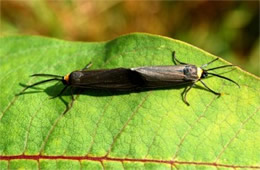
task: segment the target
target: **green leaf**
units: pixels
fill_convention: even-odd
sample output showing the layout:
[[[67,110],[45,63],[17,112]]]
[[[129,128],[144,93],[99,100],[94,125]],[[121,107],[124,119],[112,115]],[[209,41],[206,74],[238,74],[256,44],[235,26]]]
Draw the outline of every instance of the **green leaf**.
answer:
[[[66,102],[71,106],[72,102],[69,91],[62,98],[48,99],[53,95],[58,93],[64,86],[60,83],[46,83],[34,89],[29,89],[27,94],[15,95],[23,91],[24,87],[18,84],[31,84],[43,79],[36,77],[32,78],[28,76],[37,73],[46,73],[63,75],[82,68],[92,60],[92,69],[123,67],[133,67],[153,65],[173,65],[171,56],[172,51],[176,51],[176,55],[180,61],[200,66],[212,60],[215,56],[195,47],[180,41],[158,36],[143,34],[132,34],[119,37],[111,41],[98,43],[71,42],[47,38],[30,36],[4,37],[0,38],[0,91],[0,169],[16,169],[21,168],[30,169],[135,169],[163,169],[180,168],[184,169],[209,168],[260,168],[259,160],[260,156],[260,128],[259,124],[260,94],[260,79],[238,68],[217,71],[241,84],[241,88],[227,81],[214,77],[206,79],[205,83],[213,89],[224,94],[219,98],[205,89],[200,83],[190,91],[187,98],[191,106],[185,105],[181,98],[182,88],[155,90],[144,92],[134,92],[120,95],[113,92],[86,91],[76,95],[76,99],[71,108],[66,109]],[[227,64],[225,60],[220,60],[209,66],[212,67]]]

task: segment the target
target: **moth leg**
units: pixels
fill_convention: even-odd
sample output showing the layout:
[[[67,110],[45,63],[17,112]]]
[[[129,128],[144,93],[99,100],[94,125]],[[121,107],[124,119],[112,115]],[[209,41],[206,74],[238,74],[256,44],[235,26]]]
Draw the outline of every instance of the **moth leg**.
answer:
[[[90,62],[82,69],[80,70],[83,71],[84,71],[88,69],[92,66],[92,62]]]
[[[211,89],[201,80],[199,80],[204,86],[205,87],[211,92],[216,95],[220,96],[221,94],[222,93],[216,92]]]
[[[73,92],[73,88],[71,87],[70,89],[72,101],[74,101],[75,100]]]
[[[68,87],[69,86],[65,86],[59,93],[58,95],[51,97],[51,99],[53,99],[62,95],[62,94]]]
[[[189,106],[191,104],[188,103],[186,98],[187,94],[195,84],[195,83],[191,85],[187,87],[186,87],[182,93],[182,96],[183,100],[185,103],[186,104]]]
[[[176,58],[175,51],[173,51],[172,54],[172,59],[175,65],[176,63],[177,65],[177,61],[180,65],[181,64],[187,65],[188,64],[180,61]]]

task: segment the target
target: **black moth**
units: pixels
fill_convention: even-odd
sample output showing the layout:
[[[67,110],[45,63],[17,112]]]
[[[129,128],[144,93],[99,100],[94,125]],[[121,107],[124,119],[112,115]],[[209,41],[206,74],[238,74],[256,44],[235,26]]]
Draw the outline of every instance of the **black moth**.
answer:
[[[194,65],[181,62],[176,59],[175,52],[173,52],[173,63],[178,63],[181,65],[159,66],[148,66],[133,68],[121,68],[109,69],[87,70],[91,65],[91,63],[86,66],[82,70],[74,71],[64,76],[48,74],[35,74],[31,76],[36,76],[53,77],[50,79],[44,80],[33,84],[26,87],[24,91],[29,88],[48,82],[53,81],[61,81],[65,86],[57,96],[59,96],[69,87],[84,89],[114,90],[119,91],[130,91],[147,90],[161,88],[168,88],[178,86],[186,86],[182,94],[183,101],[188,105],[189,105],[186,99],[187,94],[197,81],[200,81],[208,90],[216,95],[220,95],[220,93],[216,92],[207,86],[202,80],[210,75],[218,77],[229,81],[239,86],[236,82],[228,78],[211,72],[213,70],[234,66],[232,65],[225,65],[209,69],[205,69],[208,65],[219,59],[217,58],[215,59],[206,64],[205,64],[200,67]]]

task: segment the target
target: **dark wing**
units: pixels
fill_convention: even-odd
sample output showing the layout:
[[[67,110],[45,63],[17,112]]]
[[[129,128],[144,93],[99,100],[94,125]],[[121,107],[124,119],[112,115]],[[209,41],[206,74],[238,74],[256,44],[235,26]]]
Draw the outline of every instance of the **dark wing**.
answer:
[[[189,84],[197,80],[195,79],[191,79],[187,77],[188,76],[184,74],[184,70],[185,70],[187,66],[189,67],[193,67],[189,65],[177,65],[179,66],[156,66],[146,67],[132,68],[131,70],[136,72],[140,74],[141,75],[143,80],[145,83],[145,87],[148,88],[155,88],[172,87],[180,85]],[[196,68],[191,68],[194,69]]]
[[[70,80],[71,86],[76,87],[82,88],[97,89],[102,89],[123,90],[133,90],[137,88],[143,82],[139,82],[141,77],[137,75],[129,69],[125,68],[117,68],[115,69],[94,70],[86,71],[79,71],[73,72],[71,73]]]

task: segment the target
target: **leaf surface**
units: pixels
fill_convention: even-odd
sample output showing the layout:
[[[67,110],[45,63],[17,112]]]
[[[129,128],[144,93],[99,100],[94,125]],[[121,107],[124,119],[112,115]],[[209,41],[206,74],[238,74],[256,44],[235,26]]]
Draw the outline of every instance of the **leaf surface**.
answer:
[[[241,88],[227,81],[214,77],[206,79],[205,83],[213,89],[224,94],[219,98],[205,89],[200,83],[190,91],[187,98],[191,106],[186,106],[181,98],[182,88],[176,88],[118,94],[113,92],[95,91],[85,91],[77,95],[72,107],[68,109],[65,104],[72,105],[70,92],[66,92],[61,98],[49,99],[53,95],[58,94],[63,87],[61,83],[47,83],[29,90],[27,94],[15,96],[25,88],[18,83],[31,84],[43,79],[36,77],[32,78],[28,76],[37,73],[46,73],[64,75],[82,68],[91,61],[93,65],[90,69],[125,67],[133,67],[153,65],[172,65],[171,51],[176,51],[176,55],[180,61],[200,66],[212,60],[215,56],[195,47],[180,41],[158,36],[143,34],[129,34],[110,41],[97,43],[71,42],[47,38],[27,36],[7,37],[0,38],[0,90],[0,165],[1,169],[16,169],[20,168],[43,169],[131,169],[135,168],[146,169],[163,169],[180,168],[184,169],[207,168],[260,168],[259,160],[260,156],[260,128],[259,124],[260,94],[260,79],[238,68],[226,71],[221,70],[217,72],[238,82]],[[220,60],[209,66],[214,67],[227,64],[225,60]]]

